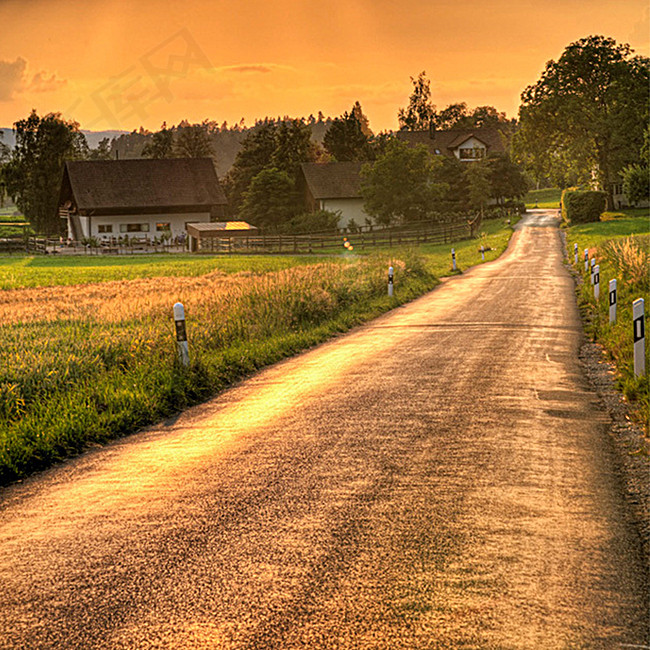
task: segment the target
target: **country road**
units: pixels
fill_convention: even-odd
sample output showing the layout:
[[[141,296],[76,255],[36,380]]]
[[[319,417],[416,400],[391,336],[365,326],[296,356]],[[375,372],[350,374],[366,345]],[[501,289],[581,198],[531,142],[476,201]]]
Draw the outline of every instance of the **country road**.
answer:
[[[483,649],[625,648],[650,646],[648,590],[639,541],[625,502],[607,430],[608,419],[582,375],[577,356],[582,335],[571,278],[563,266],[559,232],[552,214],[537,213],[523,219],[505,256],[449,280],[429,294],[339,338],[261,372],[220,396],[173,419],[0,491],[0,648],[101,648],[382,649],[470,648]]]

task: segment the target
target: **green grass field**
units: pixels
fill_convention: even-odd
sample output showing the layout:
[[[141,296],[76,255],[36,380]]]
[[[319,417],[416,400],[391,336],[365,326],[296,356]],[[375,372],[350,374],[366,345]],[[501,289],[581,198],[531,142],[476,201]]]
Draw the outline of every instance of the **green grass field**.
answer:
[[[632,303],[638,298],[644,298],[647,312],[650,301],[650,217],[647,210],[627,210],[616,213],[606,213],[600,222],[577,225],[567,228],[567,246],[570,261],[574,261],[574,243],[578,244],[578,263],[575,268],[584,280],[578,289],[578,301],[587,334],[604,347],[609,357],[616,364],[618,385],[627,399],[634,404],[638,420],[644,427],[647,435],[650,421],[650,394],[648,378],[650,371],[650,351],[646,351],[646,377],[634,378],[633,366]],[[589,273],[584,271],[584,249],[589,249],[589,258],[594,257],[600,268],[600,298],[596,301]],[[611,279],[617,279],[617,323],[609,324],[608,284]]]
[[[531,190],[529,191],[524,198],[524,202],[527,208],[559,208],[560,201],[562,190],[557,188],[547,188],[549,189]]]
[[[502,222],[486,222],[482,239],[445,245],[336,256],[327,259],[279,257],[223,258],[184,257],[164,259],[42,258],[5,259],[0,264],[7,285],[28,287],[7,295],[0,334],[4,342],[0,358],[0,483],[7,483],[77,453],[89,446],[129,433],[205,399],[257,369],[320,342],[414,298],[436,286],[439,276],[451,273],[450,247],[455,246],[460,270],[480,261],[479,244],[490,246],[486,261],[498,255],[506,246],[512,229]],[[170,308],[177,299],[185,303],[192,362],[188,369],[178,366]],[[81,282],[109,276],[122,281],[109,284],[68,285],[72,277]],[[395,267],[395,297],[387,297],[387,266]],[[26,280],[32,271],[38,271],[38,280]],[[211,273],[217,267],[227,273]]]

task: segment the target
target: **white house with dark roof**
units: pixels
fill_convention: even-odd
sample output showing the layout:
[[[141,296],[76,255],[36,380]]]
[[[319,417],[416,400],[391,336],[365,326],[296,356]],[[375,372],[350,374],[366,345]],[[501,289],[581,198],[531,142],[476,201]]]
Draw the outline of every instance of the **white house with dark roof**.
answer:
[[[489,156],[506,153],[506,139],[504,135],[499,129],[491,127],[480,127],[482,128],[415,131],[399,131],[396,135],[402,141],[412,146],[424,144],[431,153],[437,155],[443,155],[456,158],[463,162],[471,162],[485,158]]]
[[[191,223],[216,221],[226,216],[227,202],[211,159],[178,158],[174,159],[133,159],[113,161],[66,161],[59,199],[59,215],[67,220],[69,237],[74,240],[93,237],[101,241],[125,237],[143,239],[153,239],[166,233],[174,237],[185,235],[187,225]]]
[[[325,210],[341,213],[338,225],[341,228],[347,227],[352,220],[358,225],[364,225],[369,216],[363,208],[363,200],[360,189],[360,170],[364,163],[358,162],[333,162],[329,163],[301,163],[302,177],[302,188],[306,203],[310,210]]]

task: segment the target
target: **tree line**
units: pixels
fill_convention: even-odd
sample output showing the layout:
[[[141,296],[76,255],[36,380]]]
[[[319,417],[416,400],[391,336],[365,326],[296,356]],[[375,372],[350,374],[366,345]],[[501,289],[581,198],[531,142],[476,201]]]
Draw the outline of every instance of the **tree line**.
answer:
[[[467,164],[446,156],[433,156],[423,147],[408,147],[394,132],[373,133],[359,101],[338,117],[266,118],[247,128],[243,121],[231,126],[208,121],[196,125],[185,122],[150,133],[141,129],[89,148],[77,124],[53,113],[40,118],[35,111],[15,124],[16,145],[12,152],[0,145],[1,185],[40,233],[57,230],[56,203],[64,160],[74,159],[110,159],[116,157],[215,157],[215,141],[230,141],[232,161],[222,179],[233,216],[275,231],[335,228],[336,216],[330,213],[307,214],[300,188],[300,164],[304,162],[353,161],[365,163],[362,173],[362,191],[367,211],[377,223],[439,218],[450,212],[485,209],[489,201],[501,203],[524,196],[529,185],[550,186],[595,185],[606,193],[611,207],[613,182],[622,181],[631,202],[648,199],[649,137],[648,58],[634,55],[630,47],[603,36],[590,36],[569,45],[557,61],[549,61],[538,81],[522,91],[518,120],[511,119],[491,106],[468,107],[465,103],[454,103],[438,111],[431,98],[431,84],[424,71],[411,80],[413,88],[406,106],[397,110],[400,131],[497,128],[507,143],[507,153]]]

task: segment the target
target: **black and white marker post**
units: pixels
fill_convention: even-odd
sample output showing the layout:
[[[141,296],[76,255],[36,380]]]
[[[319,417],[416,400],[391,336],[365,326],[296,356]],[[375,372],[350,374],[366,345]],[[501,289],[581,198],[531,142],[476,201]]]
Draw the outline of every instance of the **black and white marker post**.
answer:
[[[574,243],[574,263],[577,267],[578,261],[578,244],[576,243]]]
[[[609,323],[613,325],[616,321],[617,311],[617,279],[613,279],[609,281]]]
[[[594,259],[592,256],[591,261],[590,279],[592,286],[594,283],[594,275],[596,263],[595,257]]]
[[[394,296],[393,295],[394,270],[392,266],[389,266],[388,273],[388,296],[390,297]]]
[[[596,301],[600,300],[599,299],[599,289],[600,281],[599,264],[594,267],[593,279],[594,285],[594,296]]]
[[[588,272],[589,270],[589,249],[584,249],[584,256],[585,268],[585,272]]]
[[[184,307],[182,303],[179,302],[173,305],[173,311],[175,324],[177,347],[180,361],[183,366],[189,366],[189,353],[185,320]]]
[[[481,245],[481,251],[482,261],[485,261],[485,252],[484,247],[485,246]]]
[[[455,249],[453,248],[451,249],[452,263],[452,270],[456,271],[457,269],[456,260]]]
[[[634,346],[634,372],[637,377],[645,374],[645,327],[644,304],[644,299],[640,298],[633,302],[633,324],[634,330],[633,334]]]

